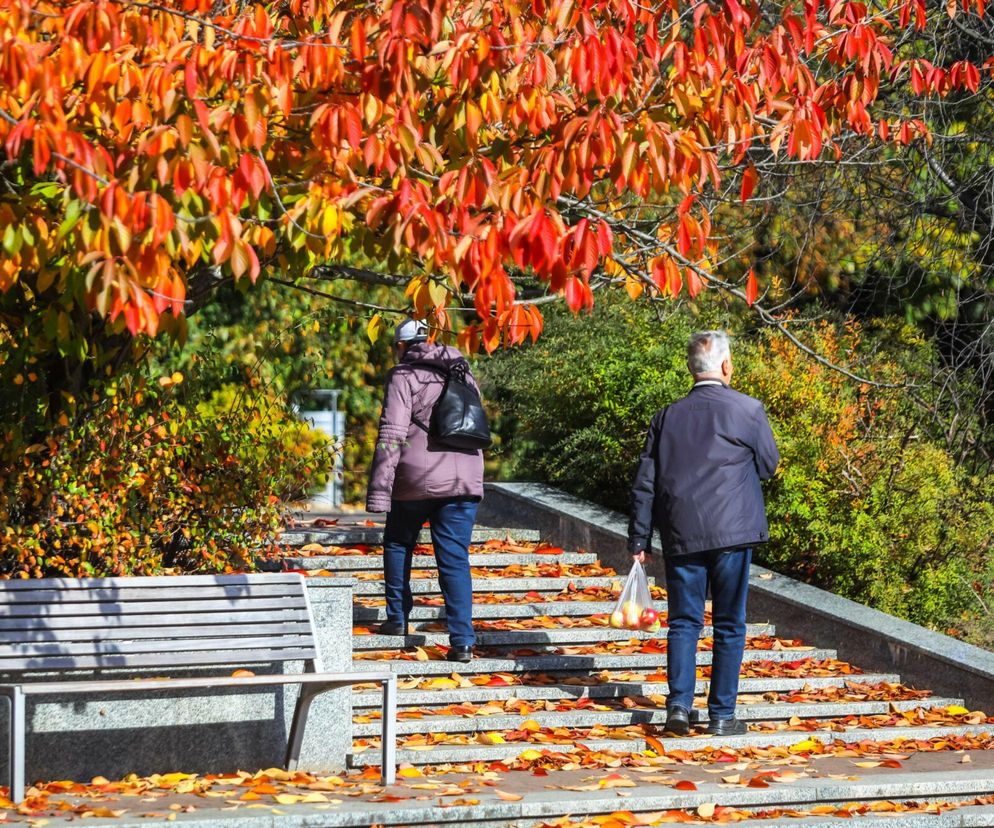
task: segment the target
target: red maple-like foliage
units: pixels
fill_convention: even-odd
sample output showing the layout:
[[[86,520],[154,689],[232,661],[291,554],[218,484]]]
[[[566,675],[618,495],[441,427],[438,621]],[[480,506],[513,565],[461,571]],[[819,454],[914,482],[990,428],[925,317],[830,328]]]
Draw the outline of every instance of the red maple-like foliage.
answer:
[[[65,309],[55,325],[71,325],[73,306],[92,310],[133,334],[175,329],[193,284],[205,274],[255,282],[264,271],[299,277],[331,264],[401,271],[415,312],[450,330],[452,297],[471,296],[478,322],[461,327],[462,345],[487,348],[540,335],[543,320],[535,304],[518,301],[514,274],[525,273],[562,295],[574,310],[592,305],[591,275],[600,268],[635,297],[645,290],[696,296],[711,275],[709,264],[719,252],[705,196],[732,185],[745,202],[762,188],[755,158],[771,154],[804,161],[840,152],[843,135],[903,145],[927,134],[923,122],[875,114],[886,88],[905,83],[918,95],[977,89],[982,67],[962,60],[946,68],[892,51],[896,32],[930,24],[924,0],[890,0],[881,4],[819,0],[783,3],[604,0],[288,0],[278,3],[225,0],[0,0],[0,157],[16,170],[0,203],[0,292],[19,284]],[[949,1],[948,14],[983,14],[983,0]],[[738,294],[752,305],[760,290],[750,270]]]

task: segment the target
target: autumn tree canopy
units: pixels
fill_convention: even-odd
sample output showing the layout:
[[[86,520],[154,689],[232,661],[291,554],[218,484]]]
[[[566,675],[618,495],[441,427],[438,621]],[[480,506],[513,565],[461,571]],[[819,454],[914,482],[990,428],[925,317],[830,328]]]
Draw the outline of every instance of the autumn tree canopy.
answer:
[[[175,331],[220,283],[272,277],[332,290],[337,279],[397,285],[418,314],[459,333],[465,346],[491,348],[540,334],[542,318],[534,301],[521,301],[524,282],[563,296],[573,310],[592,304],[594,288],[608,284],[673,296],[715,285],[754,304],[762,286],[746,265],[730,276],[720,204],[762,199],[764,175],[777,166],[843,158],[854,143],[900,147],[929,139],[919,112],[880,105],[896,85],[916,96],[943,96],[976,89],[988,67],[983,56],[940,66],[894,47],[903,33],[924,30],[938,14],[967,19],[983,15],[983,0],[927,5],[925,0],[762,2],[591,0],[352,0],[147,0],[0,0],[0,295],[3,336],[83,362],[136,335]]]

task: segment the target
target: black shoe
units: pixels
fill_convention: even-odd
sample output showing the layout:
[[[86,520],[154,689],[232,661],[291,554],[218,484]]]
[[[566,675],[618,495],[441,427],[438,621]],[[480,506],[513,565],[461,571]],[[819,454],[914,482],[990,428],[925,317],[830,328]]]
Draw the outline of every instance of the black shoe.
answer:
[[[673,734],[679,736],[687,735],[690,729],[690,715],[687,709],[679,705],[674,705],[667,708],[667,717],[665,727],[665,731]]]
[[[741,735],[747,733],[748,729],[746,722],[733,717],[726,719],[712,719],[707,728],[708,735],[723,736]]]
[[[448,651],[447,660],[465,663],[470,662],[473,658],[473,646],[451,646]]]
[[[379,625],[376,631],[378,635],[393,636],[403,636],[407,635],[407,625],[399,623],[387,621]]]

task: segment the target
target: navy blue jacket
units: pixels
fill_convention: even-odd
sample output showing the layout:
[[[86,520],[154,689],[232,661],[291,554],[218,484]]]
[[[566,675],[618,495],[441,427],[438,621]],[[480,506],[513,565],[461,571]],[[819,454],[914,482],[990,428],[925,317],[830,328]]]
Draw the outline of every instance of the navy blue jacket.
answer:
[[[757,400],[721,384],[696,385],[686,397],[671,404],[653,417],[633,485],[633,507],[629,530],[629,551],[650,551],[653,528],[660,530],[663,552],[674,555],[751,546],[768,541],[769,533],[760,481],[772,477],[780,458],[763,405]]]

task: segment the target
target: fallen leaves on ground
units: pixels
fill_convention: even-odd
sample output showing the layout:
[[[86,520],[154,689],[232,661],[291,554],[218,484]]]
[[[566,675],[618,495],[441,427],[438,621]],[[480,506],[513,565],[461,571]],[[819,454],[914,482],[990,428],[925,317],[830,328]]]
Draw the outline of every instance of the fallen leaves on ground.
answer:
[[[450,746],[526,742],[534,744],[570,745],[592,739],[644,740],[658,752],[672,755],[672,751],[664,751],[657,740],[661,727],[651,724],[637,723],[622,725],[597,724],[583,727],[543,726],[533,720],[525,719],[514,728],[486,733],[480,732],[428,732],[398,736],[398,747],[413,749],[427,749],[440,745]],[[798,732],[824,734],[864,729],[907,727],[947,727],[969,724],[994,723],[994,717],[988,718],[980,711],[963,714],[949,713],[946,707],[920,708],[904,711],[894,711],[890,714],[801,719],[794,717],[785,721],[757,722],[748,724],[749,733]],[[524,715],[546,709],[542,704],[514,699],[500,703],[494,702],[482,705],[465,703],[442,708],[436,713],[428,708],[406,711],[399,718],[414,719],[432,715],[477,716],[512,714]],[[578,702],[561,702],[561,709],[565,711],[589,710],[634,709],[637,704],[626,707],[623,702],[616,702],[614,708],[592,702]],[[797,753],[816,751],[816,740],[801,740],[785,749]],[[359,738],[352,743],[358,751],[379,745],[379,740]],[[370,722],[375,717],[359,715],[359,721]],[[692,736],[701,728],[692,728]],[[661,699],[664,710],[666,701]]]
[[[949,726],[988,724],[994,723],[994,717],[988,717],[983,711],[972,711],[956,706],[948,707],[918,707],[908,710],[892,710],[886,714],[851,715],[826,719],[802,719],[795,717],[783,722],[766,722],[754,725],[752,729],[765,732],[776,731],[818,731],[822,730],[849,731],[856,729],[870,729],[902,727]]]
[[[559,713],[582,712],[665,711],[667,698],[661,694],[615,697],[595,697],[587,696],[551,699],[520,699],[513,696],[479,703],[463,702],[432,707],[422,706],[400,708],[397,718],[401,720],[423,719],[435,716],[452,717],[484,717],[498,715],[529,715],[541,712]],[[770,693],[739,699],[740,706],[747,709],[751,704],[787,702],[791,704],[806,703],[814,704],[864,701],[871,697],[883,702],[921,699],[923,691],[910,690],[900,685],[884,683],[877,685],[855,684],[826,689],[834,691],[791,692],[788,699],[780,698],[788,694]],[[985,721],[983,712],[960,712],[963,708],[918,709],[888,716],[899,717],[911,724],[975,724]],[[420,689],[448,690],[475,686],[472,681],[453,673],[454,678],[442,677],[430,679]],[[354,723],[367,723],[381,720],[380,710],[366,710],[353,716]],[[784,719],[784,730],[821,729],[816,727],[804,727],[805,720]],[[698,699],[699,706],[704,706],[704,699]],[[902,726],[896,724],[878,726]]]
[[[511,564],[501,567],[470,566],[471,576],[478,579],[564,578],[562,577],[614,577],[618,573],[613,569],[604,567],[597,563],[589,564],[532,563],[527,564]],[[352,571],[351,576],[361,581],[382,581],[384,577],[382,570]],[[434,579],[439,576],[435,569],[411,569],[410,579],[415,581]],[[611,588],[612,594],[620,593],[620,584],[618,589]]]
[[[487,686],[492,687],[518,685],[525,686],[600,686],[621,683],[667,683],[666,672],[655,672],[623,670],[604,670],[585,675],[557,675],[540,672],[508,673],[479,673],[464,677],[454,673],[449,676],[417,677],[400,678],[397,686],[403,690],[444,690],[462,686]],[[795,678],[834,677],[858,674],[862,671],[848,663],[832,659],[802,659],[788,662],[770,661],[743,662],[740,677],[745,678]],[[711,665],[702,665],[697,668],[698,677],[702,679],[710,678]],[[353,690],[362,691],[379,687],[374,684],[357,684]]]
[[[871,814],[923,814],[936,815],[968,806],[985,806],[994,804],[994,797],[984,796],[965,800],[935,801],[899,801],[881,800],[870,802],[852,802],[841,805],[819,805],[804,809],[780,809],[746,810],[707,802],[694,809],[676,809],[647,813],[634,813],[630,811],[619,811],[578,820],[566,815],[558,819],[536,823],[534,828],[628,828],[632,826],[652,826],[668,824],[726,824],[747,820],[767,820],[824,816],[849,818]]]
[[[648,639],[632,638],[627,640],[571,645],[537,645],[514,648],[495,648],[477,647],[476,652],[479,657],[503,659],[553,655],[661,655],[667,653],[666,639]],[[429,660],[446,660],[447,647],[436,645],[415,648],[411,650],[380,649],[354,653],[354,660],[424,661]],[[814,649],[798,640],[764,636],[751,636],[746,639],[746,650],[795,651],[809,651]],[[698,651],[710,651],[714,641],[706,636],[698,642]]]
[[[300,547],[283,547],[282,554],[286,557],[341,557],[382,556],[383,550],[381,545],[364,544],[330,545],[325,546],[318,543],[309,543]],[[515,554],[558,555],[564,554],[564,550],[560,547],[541,542],[532,542],[492,539],[482,543],[470,544],[469,554]],[[434,550],[432,544],[416,544],[413,555],[434,555]]]

